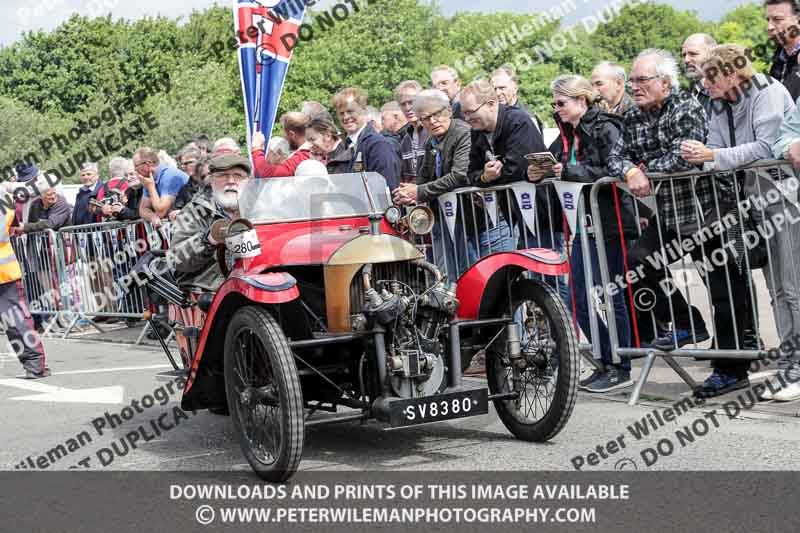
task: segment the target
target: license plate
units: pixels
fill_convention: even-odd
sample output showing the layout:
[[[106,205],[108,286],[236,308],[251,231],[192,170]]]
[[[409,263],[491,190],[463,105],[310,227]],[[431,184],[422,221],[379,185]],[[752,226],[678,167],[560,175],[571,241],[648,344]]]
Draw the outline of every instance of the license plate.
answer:
[[[449,420],[479,415],[488,414],[488,390],[484,388],[448,393],[430,397],[411,399],[391,401],[390,422],[391,427],[402,427]]]

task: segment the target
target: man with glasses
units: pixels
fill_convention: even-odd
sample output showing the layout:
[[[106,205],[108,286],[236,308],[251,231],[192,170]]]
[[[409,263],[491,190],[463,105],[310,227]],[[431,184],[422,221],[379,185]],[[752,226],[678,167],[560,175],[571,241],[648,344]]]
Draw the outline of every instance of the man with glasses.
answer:
[[[134,168],[139,176],[144,189],[143,196],[139,208],[140,217],[154,226],[159,227],[162,219],[168,216],[180,191],[189,180],[189,176],[180,170],[164,165],[159,165],[158,155],[154,150],[148,147],[141,147],[133,155]]]
[[[706,217],[713,216],[717,205],[724,205],[734,194],[731,183],[719,176],[662,181],[655,189],[647,174],[690,171],[695,167],[683,157],[681,146],[688,141],[706,142],[709,121],[698,99],[678,91],[677,61],[664,50],[648,49],[639,54],[633,64],[631,81],[636,107],[625,114],[623,133],[611,151],[608,163],[609,174],[622,177],[635,197],[643,197],[656,193],[657,215],[632,248],[628,269],[644,273],[634,291],[634,302],[654,298],[653,314],[659,323],[672,323],[672,329],[665,334],[654,338],[650,344],[655,348],[666,351],[707,340],[709,335],[703,316],[696,307],[688,305],[682,293],[671,283],[668,265],[691,253],[693,260],[703,261],[719,252],[723,244],[718,234],[705,239],[705,231],[698,235]],[[713,266],[704,279],[711,295],[718,348],[726,349],[742,348],[749,313],[735,307],[728,297],[729,282],[734,291],[746,290],[747,279],[735,269],[723,267]],[[702,388],[703,395],[713,395],[748,385],[746,369],[737,369],[725,376],[725,382]],[[642,333],[642,343],[655,336],[652,332]],[[665,245],[671,242],[682,243],[677,248]],[[700,239],[702,246],[687,245]]]
[[[439,223],[434,225],[432,238],[435,264],[448,275],[449,281],[455,281],[477,258],[477,247],[474,242],[474,233],[461,231],[452,239],[443,221],[437,199],[441,195],[461,187],[469,186],[467,175],[471,142],[470,125],[453,118],[449,97],[442,91],[433,89],[423,91],[414,99],[413,109],[430,136],[424,147],[425,155],[415,184],[403,184],[394,191],[394,202],[402,206],[417,203],[428,203],[435,213]],[[470,223],[461,223],[460,228],[472,227]],[[471,210],[462,208],[461,212],[471,215]],[[474,251],[468,255],[467,246]]]
[[[458,72],[453,68],[448,65],[438,65],[431,73],[431,81],[432,87],[445,93],[450,100],[452,113],[452,118],[463,120],[463,115],[461,111],[460,97],[461,83]]]
[[[251,175],[251,166],[249,160],[239,155],[231,154],[213,158],[209,164],[210,173],[208,179],[210,186],[201,190],[179,214],[175,222],[172,238],[170,256],[176,272],[176,277],[181,285],[188,285],[209,291],[216,291],[225,279],[215,259],[216,248],[220,243],[215,240],[210,232],[212,224],[219,219],[233,220],[240,217],[239,206],[239,198],[244,185]]]
[[[471,83],[462,91],[461,102],[465,120],[472,126],[469,172],[470,183],[479,187],[489,187],[527,180],[527,154],[546,151],[542,136],[528,115],[519,108],[500,104],[493,87],[487,80],[478,80]],[[498,204],[502,211],[497,227],[485,234],[495,238],[481,239],[480,255],[485,255],[492,251],[514,249],[516,238],[511,235],[507,224],[513,221],[519,230],[521,247],[538,246],[560,250],[563,239],[563,229],[560,205],[555,194],[536,194],[538,240],[525,227],[513,193],[498,192]],[[485,224],[482,218],[477,224]],[[551,233],[555,241],[551,240]]]
[[[401,140],[400,145],[400,151],[402,160],[401,173],[401,183],[414,183],[425,153],[424,146],[428,139],[428,133],[419,120],[413,109],[414,98],[422,91],[421,85],[415,80],[408,80],[400,83],[395,90],[394,96],[408,122],[400,131]]]

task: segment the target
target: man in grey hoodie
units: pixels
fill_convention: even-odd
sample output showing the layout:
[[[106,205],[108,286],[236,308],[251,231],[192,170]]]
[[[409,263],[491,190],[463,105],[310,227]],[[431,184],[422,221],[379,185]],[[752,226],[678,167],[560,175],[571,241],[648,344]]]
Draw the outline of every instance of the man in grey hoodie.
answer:
[[[729,44],[714,47],[702,65],[704,72],[703,84],[713,100],[707,145],[694,141],[685,141],[681,147],[682,158],[693,164],[703,164],[705,170],[732,170],[772,157],[772,145],[777,141],[784,116],[794,111],[795,105],[785,87],[772,78],[756,73],[743,47]],[[773,306],[782,342],[800,333],[800,277],[792,266],[800,255],[800,224],[787,224],[768,241],[772,263],[763,270],[774,299]],[[747,361],[715,360],[715,372],[701,388],[706,396],[713,396],[728,388],[725,384],[732,370],[747,367]],[[743,202],[752,195],[765,198],[768,190],[777,188],[774,180],[749,171],[744,178],[744,194],[738,195],[738,201]],[[751,209],[753,220],[769,218],[791,204],[778,202],[762,211]],[[747,313],[746,309],[737,306],[737,313]],[[738,288],[734,290],[749,292],[747,288]],[[735,257],[738,266],[742,254]]]

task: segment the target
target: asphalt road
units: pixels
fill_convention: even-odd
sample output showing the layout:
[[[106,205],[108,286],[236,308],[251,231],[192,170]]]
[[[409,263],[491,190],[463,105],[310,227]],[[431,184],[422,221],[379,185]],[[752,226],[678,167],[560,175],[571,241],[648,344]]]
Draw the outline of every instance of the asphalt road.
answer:
[[[301,470],[571,470],[582,461],[582,470],[638,469],[697,470],[796,470],[800,465],[800,404],[760,405],[730,419],[724,412],[725,397],[716,403],[696,407],[637,440],[629,427],[656,410],[661,414],[687,389],[670,370],[659,367],[654,372],[643,402],[633,407],[626,405],[624,395],[604,397],[581,394],[572,417],[565,429],[548,444],[532,444],[513,439],[493,411],[487,416],[387,432],[379,423],[350,423],[308,429]],[[157,375],[169,369],[163,353],[152,348],[83,341],[46,340],[47,360],[55,375],[33,383],[15,378],[22,368],[14,358],[0,357],[0,421],[4,444],[0,450],[0,470],[20,467],[61,470],[74,466],[96,470],[250,470],[241,453],[229,418],[202,411],[185,414],[175,411],[180,392],[166,397],[169,378]],[[674,450],[648,467],[641,451],[655,447],[659,440],[665,455],[670,443]],[[146,431],[133,448],[124,446],[125,435],[143,426]],[[158,420],[170,428],[156,435],[152,428]],[[691,371],[701,377],[708,370],[697,363]],[[128,415],[117,427],[114,415]],[[679,438],[675,430],[689,426]],[[140,413],[130,406],[138,401]],[[155,395],[168,403],[159,405]],[[644,453],[652,461],[654,452]]]

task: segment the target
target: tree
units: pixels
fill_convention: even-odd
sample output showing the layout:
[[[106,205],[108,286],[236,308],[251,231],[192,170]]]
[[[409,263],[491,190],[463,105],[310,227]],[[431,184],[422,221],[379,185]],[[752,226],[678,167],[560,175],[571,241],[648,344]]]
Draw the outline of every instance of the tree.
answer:
[[[676,57],[680,57],[682,43],[687,36],[708,29],[697,17],[694,11],[681,11],[667,5],[648,2],[634,5],[627,5],[622,8],[617,16],[608,22],[599,26],[589,39],[589,47],[600,47],[606,59],[629,63],[641,51],[648,48],[661,48],[673,53]]]
[[[427,85],[432,62],[431,43],[439,41],[441,28],[437,10],[416,0],[374,0],[368,3],[358,1],[359,11],[352,10],[347,18],[330,27],[321,22],[324,18],[321,11],[311,11],[313,40],[299,42],[296,46],[280,105],[280,112],[298,108],[302,100],[316,100],[326,104],[338,89],[348,86],[358,86],[368,91],[370,103],[378,107],[391,98],[394,87],[402,80],[416,79]]]
[[[174,152],[194,134],[205,133],[212,137],[231,136],[244,143],[245,128],[238,60],[231,10],[226,6],[216,6],[189,14],[184,23],[160,17],[131,21],[73,16],[50,32],[27,32],[19,42],[0,50],[0,168],[6,171],[27,154],[37,157],[42,168],[56,168],[124,128],[131,129],[145,116],[153,116],[156,123],[134,138],[128,138],[115,152],[127,156],[141,143]],[[299,109],[303,100],[317,100],[329,106],[331,96],[342,87],[358,86],[368,91],[371,105],[378,106],[391,99],[394,87],[402,80],[416,79],[428,87],[431,68],[444,62],[458,69],[464,85],[504,64],[516,68],[522,101],[550,126],[552,122],[550,83],[559,74],[574,73],[588,76],[594,64],[607,58],[627,65],[644,48],[659,47],[678,55],[686,35],[706,30],[720,42],[736,42],[755,50],[757,70],[764,71],[774,50],[767,42],[762,5],[752,4],[730,10],[717,25],[701,23],[694,12],[678,10],[668,5],[630,1],[620,10],[612,3],[601,13],[582,17],[580,26],[563,28],[556,8],[533,15],[463,12],[445,18],[436,4],[415,0],[358,0],[335,9],[310,9],[289,70],[278,113]],[[64,149],[44,156],[41,149],[53,135],[67,135],[83,121],[102,116],[134,94],[146,94],[146,100],[114,121],[104,119]],[[153,89],[154,81],[168,76],[170,88]],[[104,166],[111,154],[103,154],[100,161]],[[76,172],[67,181],[77,181]]]
[[[734,9],[724,15],[719,24],[712,29],[712,34],[719,43],[734,43],[750,48],[753,52],[753,62],[757,71],[765,72],[771,62],[775,47],[769,40],[767,36],[765,18],[765,10],[762,5],[754,4],[748,4]]]

